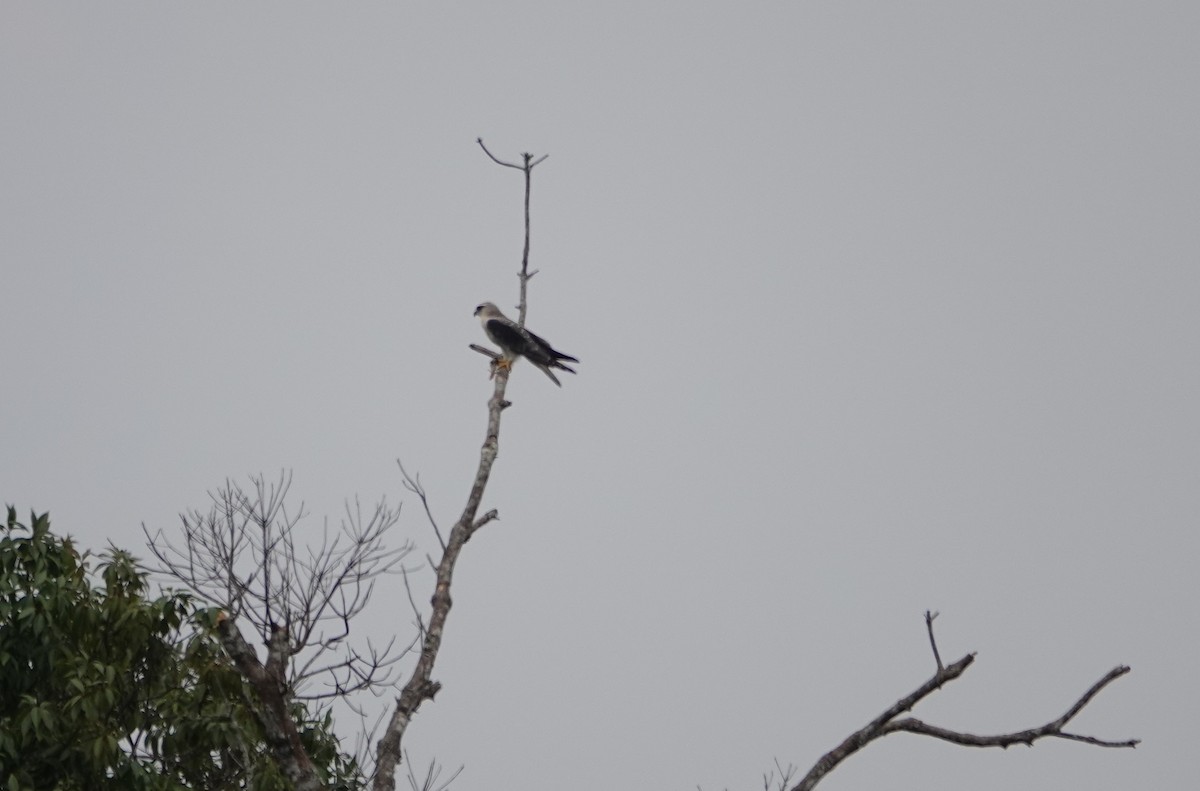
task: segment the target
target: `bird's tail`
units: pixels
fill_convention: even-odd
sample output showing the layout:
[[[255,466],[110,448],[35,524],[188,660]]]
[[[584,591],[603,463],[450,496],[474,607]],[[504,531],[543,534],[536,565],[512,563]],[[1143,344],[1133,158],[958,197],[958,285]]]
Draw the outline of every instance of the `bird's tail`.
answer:
[[[549,366],[534,362],[535,366],[545,373],[557,386],[561,388],[561,383],[551,370]],[[560,365],[555,365],[555,367],[559,367],[569,371],[570,369]]]
[[[573,374],[577,371],[561,362],[565,360],[575,363],[579,363],[578,359],[572,356],[564,354],[550,348],[550,359],[544,364],[535,361],[535,365],[547,375],[557,386],[561,387],[561,383],[556,376],[552,373],[551,368],[562,370]]]
[[[551,352],[556,362],[562,360],[570,362],[579,363],[580,361],[575,357],[559,352],[556,350],[551,349]],[[565,366],[561,366],[567,370],[571,370]]]

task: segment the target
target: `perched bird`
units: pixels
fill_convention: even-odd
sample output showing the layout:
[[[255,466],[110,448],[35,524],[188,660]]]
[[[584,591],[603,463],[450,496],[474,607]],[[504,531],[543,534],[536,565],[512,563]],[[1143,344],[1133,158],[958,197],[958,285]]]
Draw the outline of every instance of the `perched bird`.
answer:
[[[517,357],[523,356],[543,372],[560,388],[562,384],[550,369],[559,369],[575,374],[574,370],[561,361],[579,363],[578,359],[555,350],[543,339],[504,316],[497,306],[489,301],[477,306],[473,314],[479,317],[485,333],[503,351],[503,356],[496,364],[503,367],[510,367]]]

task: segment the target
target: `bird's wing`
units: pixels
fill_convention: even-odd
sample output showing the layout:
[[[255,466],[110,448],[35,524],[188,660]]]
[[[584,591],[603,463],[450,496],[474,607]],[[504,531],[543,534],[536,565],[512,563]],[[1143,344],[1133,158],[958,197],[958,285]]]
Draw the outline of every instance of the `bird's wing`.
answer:
[[[539,336],[527,330],[526,333],[534,344],[541,348],[538,350],[543,353],[548,360],[565,360],[573,362],[579,362],[578,359],[555,350],[549,343]]]
[[[496,318],[486,321],[485,328],[487,334],[503,349],[514,354],[524,354],[528,345],[527,333],[523,333],[520,328],[510,321],[504,318]]]

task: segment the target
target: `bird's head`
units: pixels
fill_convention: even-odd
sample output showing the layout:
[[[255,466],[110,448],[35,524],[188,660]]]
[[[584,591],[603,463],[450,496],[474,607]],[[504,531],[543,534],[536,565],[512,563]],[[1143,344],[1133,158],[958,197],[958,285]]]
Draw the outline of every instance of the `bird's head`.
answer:
[[[485,319],[502,316],[501,312],[495,304],[490,302],[485,302],[478,305],[473,314]]]

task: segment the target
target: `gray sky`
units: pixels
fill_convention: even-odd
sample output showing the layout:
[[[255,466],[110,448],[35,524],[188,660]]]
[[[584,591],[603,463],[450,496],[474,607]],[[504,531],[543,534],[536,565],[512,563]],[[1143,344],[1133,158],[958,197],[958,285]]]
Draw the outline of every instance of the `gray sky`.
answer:
[[[915,712],[933,723],[989,734],[1050,721],[1113,665],[1134,666],[1077,719],[1082,733],[1146,740],[1135,752],[1044,741],[1031,750],[975,751],[894,735],[848,761],[821,788],[1119,789],[1184,787],[1196,775],[1197,485],[1200,474],[1200,145],[1200,5],[1184,2],[1034,2],[996,3],[565,3],[311,4],[5,3],[0,11],[0,288],[3,298],[0,495],[21,510],[49,510],[56,528],[97,549],[109,541],[144,553],[139,524],[169,528],[226,478],[290,467],[314,537],[347,497],[403,499],[395,458],[421,474],[440,520],[453,522],[475,469],[489,391],[475,304],[515,304],[521,237],[521,177],[488,163],[473,141],[480,135],[498,155],[551,154],[535,174],[530,327],[584,362],[560,391],[529,365],[516,368],[498,464],[484,505],[502,514],[467,546],[437,678],[446,686],[408,732],[414,758],[468,765],[455,789],[756,789],[774,757],[805,767],[932,673],[921,613],[937,608],[943,655],[980,652],[974,668]],[[395,580],[362,628],[376,637],[409,633],[411,618]],[[436,542],[411,500],[401,527],[428,551]]]

